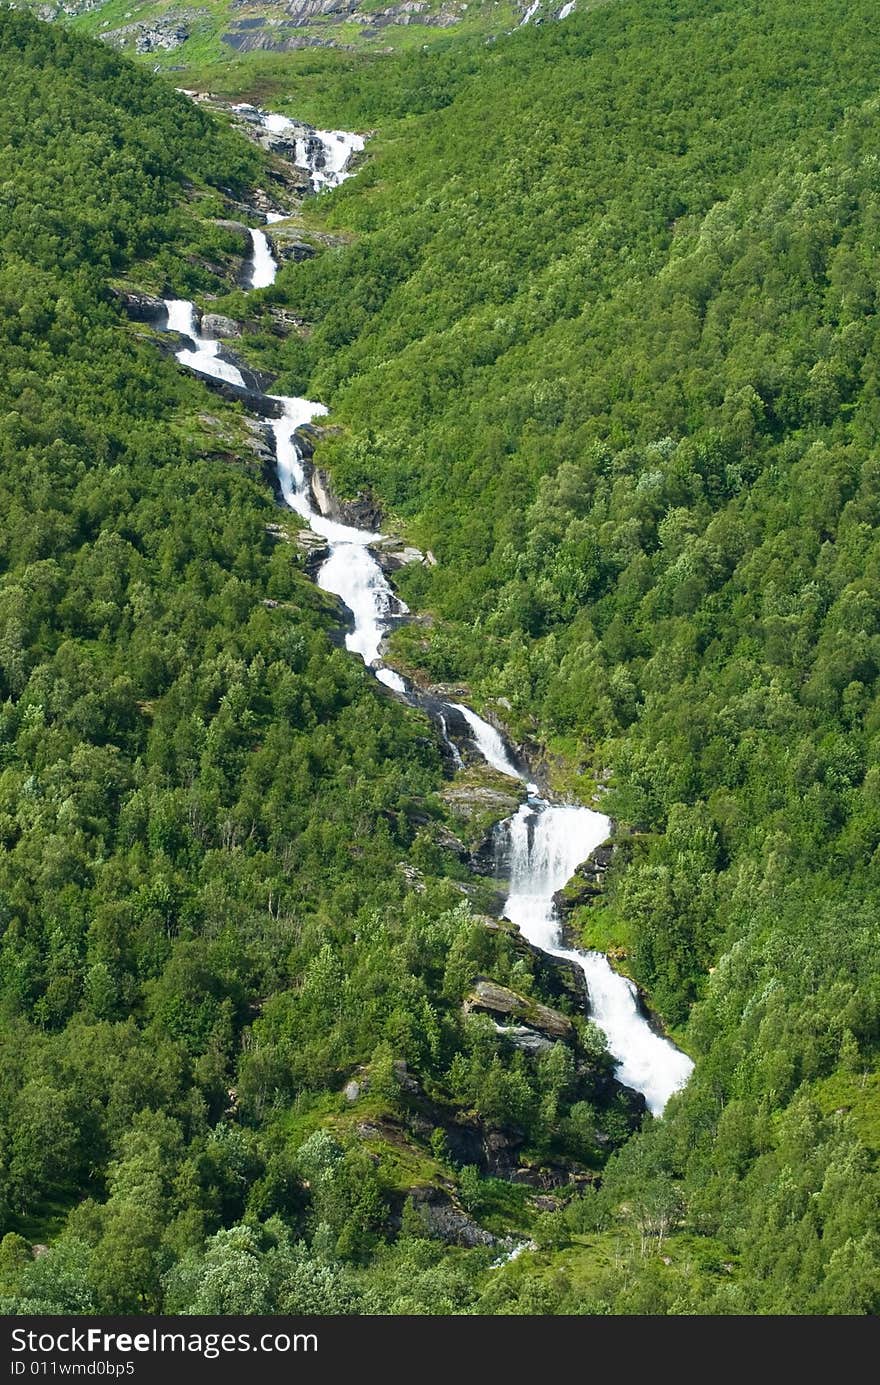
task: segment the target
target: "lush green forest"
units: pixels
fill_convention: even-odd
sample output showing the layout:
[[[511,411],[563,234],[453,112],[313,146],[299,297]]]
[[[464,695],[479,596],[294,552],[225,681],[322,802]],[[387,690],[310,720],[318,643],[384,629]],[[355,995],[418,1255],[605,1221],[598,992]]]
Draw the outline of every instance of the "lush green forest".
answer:
[[[282,352],[288,385],[329,401],[345,432],[321,451],[343,488],[370,482],[439,564],[404,574],[404,596],[438,620],[399,632],[398,661],[435,680],[462,678],[521,735],[544,743],[568,784],[610,770],[609,811],[632,832],[600,906],[579,911],[584,939],[615,947],[698,1057],[696,1078],[662,1123],[623,1153],[605,1188],[627,1177],[678,1208],[670,1218],[684,1258],[715,1245],[730,1281],[708,1293],[694,1271],[664,1272],[654,1255],[632,1272],[623,1301],[642,1311],[856,1311],[877,1306],[878,982],[878,714],[877,507],[878,60],[880,25],[872,4],[767,3],[619,5],[480,53],[432,54],[325,80],[321,101],[338,99],[347,119],[380,126],[370,162],[327,206],[327,222],[356,230],[355,245],[285,271],[277,288],[316,324]]]
[[[348,241],[284,272],[250,303],[231,290],[235,242],[216,219],[264,173],[257,153],[156,79],[90,42],[0,13],[4,116],[17,144],[3,173],[2,627],[0,1220],[0,1293],[5,1311],[668,1313],[869,1313],[880,1308],[878,1201],[878,706],[876,295],[880,214],[876,81],[880,20],[868,1],[627,2],[508,39],[361,62],[326,54],[266,66],[259,89],[292,113],[375,132],[360,174],[304,216]],[[440,755],[428,723],[383,696],[333,638],[333,609],[306,580],[295,548],[266,530],[279,520],[237,407],[206,391],[121,318],[111,287],[143,283],[245,313],[281,303],[310,320],[308,333],[248,338],[242,347],[287,389],[325,400],[341,429],[318,450],[343,490],[373,485],[403,530],[439,559],[400,575],[407,603],[434,616],[396,635],[397,663],[425,681],[463,681],[576,792],[604,779],[622,843],[601,899],[571,915],[586,942],[615,949],[698,1062],[688,1089],[638,1135],[595,1029],[575,1014],[573,1038],[529,1057],[461,1007],[477,972],[574,1015],[571,998],[505,928],[488,927],[451,833]],[[519,1165],[581,1171],[549,1199],[481,1164],[471,1132],[517,1138]],[[498,1245],[448,1245],[424,1191],[469,1225],[531,1238],[536,1248],[495,1269]]]
[[[0,907],[0,1294],[6,1311],[391,1310],[405,1290],[414,1312],[434,1304],[436,1266],[447,1246],[432,1239],[409,1190],[435,1188],[460,1220],[479,1208],[502,1230],[528,1222],[527,1190],[480,1177],[480,1134],[514,1124],[534,1161],[598,1169],[638,1116],[612,1081],[610,1061],[596,1029],[576,1015],[568,1042],[546,1046],[536,1058],[503,1042],[487,1019],[465,1018],[461,1003],[478,971],[534,999],[571,1003],[504,928],[487,929],[467,902],[468,872],[434,838],[444,828],[441,761],[428,721],[404,712],[336,645],[335,610],[304,576],[295,545],[277,536],[280,519],[238,408],[205,390],[124,320],[111,288],[118,282],[149,281],[179,292],[228,288],[231,233],[214,223],[260,171],[257,155],[198,109],[100,47],[0,12],[5,128],[14,134],[3,157]],[[439,1270],[450,1295],[469,1302],[477,1293],[489,1248]],[[341,1086],[358,1071],[365,1096],[351,1112]]]

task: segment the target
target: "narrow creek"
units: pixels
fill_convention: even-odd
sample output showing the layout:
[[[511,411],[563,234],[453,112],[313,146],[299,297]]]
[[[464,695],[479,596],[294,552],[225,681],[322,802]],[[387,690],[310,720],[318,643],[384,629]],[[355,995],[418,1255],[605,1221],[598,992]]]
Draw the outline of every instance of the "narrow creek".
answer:
[[[694,1066],[689,1058],[653,1029],[640,1008],[634,983],[614,971],[604,954],[563,947],[553,896],[612,831],[609,818],[587,807],[549,802],[519,767],[499,731],[463,704],[425,696],[381,660],[381,643],[393,620],[408,610],[395,594],[373,549],[383,535],[327,519],[316,507],[297,429],[328,412],[325,405],[296,397],[264,396],[272,423],[278,479],[284,502],[327,542],[328,554],[317,573],[318,586],[341,599],[351,618],[346,644],[386,687],[413,705],[430,710],[458,766],[462,762],[455,736],[465,734],[491,768],[525,785],[526,797],[516,814],[497,828],[495,842],[499,876],[510,881],[504,913],[534,947],[578,966],[583,971],[589,996],[591,1017],[605,1034],[621,1082],[642,1093],[652,1114],[661,1115],[670,1096],[685,1084]],[[194,371],[247,390],[240,368],[224,357],[221,343],[201,335],[200,317],[194,305],[186,300],[166,300],[167,330],[179,333],[189,342],[175,353],[179,362]],[[315,131],[296,139],[297,166],[309,169],[313,192],[336,186],[346,177],[351,154],[363,148],[363,138],[338,131]],[[255,228],[251,233],[252,251],[245,282],[252,289],[272,284],[278,267],[265,232]],[[274,133],[303,128],[283,117],[259,112],[265,129]],[[270,214],[267,223],[282,219]]]

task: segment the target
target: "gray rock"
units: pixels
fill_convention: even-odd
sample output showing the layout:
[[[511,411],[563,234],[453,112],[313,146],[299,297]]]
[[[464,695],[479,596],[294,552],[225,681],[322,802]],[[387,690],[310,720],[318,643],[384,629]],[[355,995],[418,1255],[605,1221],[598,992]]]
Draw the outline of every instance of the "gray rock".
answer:
[[[329,473],[323,468],[313,467],[310,479],[310,486],[315,505],[324,517],[355,527],[377,531],[381,526],[383,519],[381,508],[373,495],[368,491],[362,492],[353,500],[343,500],[336,493]]]
[[[466,1013],[486,1013],[493,1017],[510,1018],[525,1022],[529,1029],[535,1031],[552,1041],[561,1040],[572,1043],[574,1036],[572,1021],[560,1012],[513,991],[488,978],[478,978],[473,990],[465,1000],[463,1008]]]
[[[113,293],[128,316],[134,321],[147,322],[154,322],[164,320],[167,313],[163,300],[146,292],[135,290],[111,289]]]
[[[314,257],[317,252],[313,245],[296,239],[285,239],[276,233],[275,246],[278,258],[284,262],[291,262],[298,263]]]
[[[235,320],[221,314],[205,313],[202,318],[201,327],[203,336],[213,339],[228,338],[236,338],[242,336],[242,325]]]
[[[516,1047],[525,1052],[532,1054],[536,1054],[552,1048],[554,1041],[535,1030],[525,1025],[496,1025],[497,1031]]]
[[[106,43],[117,48],[124,48],[132,44],[136,53],[142,55],[157,51],[172,51],[186,42],[192,32],[193,22],[207,15],[207,10],[192,10],[184,9],[147,22],[133,22],[112,30],[103,31],[100,36]]]
[[[473,1248],[477,1246],[495,1244],[496,1238],[471,1217],[443,1190],[435,1187],[418,1187],[410,1189],[410,1198],[429,1234],[450,1244]]]

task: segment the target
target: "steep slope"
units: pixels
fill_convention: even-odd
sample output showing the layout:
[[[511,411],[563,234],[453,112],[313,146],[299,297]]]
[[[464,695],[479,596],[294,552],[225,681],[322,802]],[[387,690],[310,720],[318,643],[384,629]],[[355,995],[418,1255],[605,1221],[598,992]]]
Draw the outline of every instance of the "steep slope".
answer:
[[[396,654],[427,679],[468,679],[520,735],[541,737],[571,785],[610,772],[609,810],[627,831],[600,902],[572,915],[587,939],[614,946],[674,1024],[687,1022],[698,1075],[656,1130],[633,1142],[610,1170],[600,1200],[576,1205],[550,1236],[638,1226],[642,1243],[623,1295],[614,1272],[587,1275],[594,1304],[639,1311],[876,1311],[876,1215],[878,968],[876,493],[877,13],[870,4],[624,5],[476,54],[402,58],[322,93],[345,102],[346,118],[380,127],[367,169],[335,198],[324,223],[356,231],[355,244],[284,272],[276,293],[315,324],[286,347],[287,385],[328,401],[343,434],[325,439],[318,454],[344,492],[371,483],[439,560],[401,579],[409,605],[433,611],[435,624],[401,631]],[[687,1260],[698,1234],[711,1275]],[[528,1304],[529,1261],[516,1264]]]
[[[371,0],[273,0],[255,5],[243,0],[211,0],[210,4],[182,3],[178,0],[53,0],[26,0],[41,18],[63,22],[141,58],[157,68],[186,69],[230,62],[237,58],[257,68],[268,58],[325,49],[364,55],[435,46],[449,38],[465,35],[472,41],[484,41],[518,28],[567,17],[578,8],[576,3],[516,0]]]
[[[569,967],[549,965],[506,927],[470,907],[495,900],[493,885],[473,878],[468,861],[494,819],[515,811],[518,797],[475,761],[457,782],[477,811],[470,825],[446,807],[439,740],[426,717],[401,709],[341,647],[340,610],[306,579],[297,519],[275,505],[268,448],[250,429],[241,396],[208,389],[168,357],[181,340],[148,324],[169,322],[144,285],[168,297],[217,295],[242,278],[249,235],[229,212],[252,216],[251,187],[272,173],[255,147],[109,49],[4,9],[0,14],[0,108],[11,141],[2,155],[0,473],[0,1307],[8,1312],[145,1312],[202,1305],[206,1311],[384,1311],[413,1280],[409,1256],[455,1265],[457,1303],[468,1306],[501,1238],[535,1220],[534,1185],[588,1183],[640,1120],[641,1103],[621,1087]],[[487,995],[514,1008],[520,1026],[496,1026]],[[219,1298],[211,1267],[226,1264]],[[413,1311],[432,1306],[428,1283]]]

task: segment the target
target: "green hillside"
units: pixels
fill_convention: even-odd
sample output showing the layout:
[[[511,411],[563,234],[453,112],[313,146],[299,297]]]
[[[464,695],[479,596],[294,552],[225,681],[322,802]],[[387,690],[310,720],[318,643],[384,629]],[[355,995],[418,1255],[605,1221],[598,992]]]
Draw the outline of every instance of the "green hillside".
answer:
[[[135,284],[212,296],[230,288],[242,245],[227,214],[266,172],[251,145],[111,51],[4,9],[0,14],[3,123],[11,138],[3,157],[0,476],[3,495],[0,591],[0,1298],[5,1312],[150,1312],[173,1307],[386,1309],[413,1286],[413,1255],[427,1267],[448,1257],[458,1302],[470,1302],[496,1249],[469,1213],[478,1209],[502,1237],[535,1219],[529,1189],[479,1176],[486,1138],[514,1151],[511,1164],[591,1178],[638,1121],[638,1109],[614,1081],[604,1043],[558,975],[479,911],[488,889],[465,866],[467,825],[444,802],[440,752],[428,719],[402,711],[340,647],[338,610],[305,577],[294,518],[278,509],[242,408],[180,370],[152,329],[125,321],[117,290]],[[547,1003],[562,1039],[528,1055],[462,1006],[478,973],[513,991],[528,1014]],[[430,1209],[473,1244],[471,1252],[428,1239]],[[508,814],[517,802],[474,767],[468,781]],[[231,1265],[225,1298],[200,1282],[216,1259]],[[252,1268],[265,1257],[265,1298],[254,1297]]]
[[[585,940],[614,946],[698,1056],[696,1078],[649,1137],[632,1142],[605,1183],[606,1192],[637,1186],[672,1206],[669,1268],[655,1257],[635,1274],[630,1309],[656,1312],[688,1304],[719,1311],[857,1311],[876,1304],[876,1228],[871,1206],[877,1145],[878,665],[876,500],[878,15],[870,4],[620,5],[476,54],[462,48],[323,81],[322,102],[338,99],[348,122],[379,127],[368,166],[327,204],[326,223],[355,231],[355,245],[285,271],[275,292],[314,321],[314,330],[279,353],[288,387],[328,401],[344,433],[321,450],[342,489],[374,483],[414,537],[437,553],[438,567],[407,573],[403,595],[436,622],[399,632],[398,661],[436,681],[463,678],[522,735],[538,740],[569,786],[610,771],[609,811],[634,833],[599,907],[576,913]],[[680,1268],[676,1236],[689,1263],[695,1233],[712,1239],[707,1255],[735,1268],[712,1290]]]
[[[234,288],[236,238],[222,223],[267,171],[259,153],[157,77],[67,29],[0,12],[4,113],[15,136],[3,180],[2,637],[0,1200],[0,1293],[5,1311],[626,1314],[865,1314],[880,1310],[878,1201],[880,972],[880,648],[876,301],[880,252],[880,16],[869,0],[627,0],[486,42],[452,34],[429,51],[258,53],[193,69],[215,91],[371,135],[359,176],[296,213],[324,252],[283,269],[273,287],[247,297]],[[306,579],[295,545],[273,537],[279,517],[238,407],[180,373],[152,331],[125,322],[111,291],[124,283],[188,295],[259,328],[240,342],[246,358],[332,410],[317,456],[344,494],[374,487],[396,528],[437,557],[400,573],[401,594],[422,617],[394,634],[395,664],[418,680],[466,686],[563,792],[587,801],[602,782],[619,847],[599,898],[573,883],[568,926],[587,944],[613,950],[697,1062],[689,1087],[639,1133],[599,1038],[559,979],[502,927],[486,925],[491,892],[468,871],[469,828],[453,815],[429,722],[384,696],[339,645],[333,608]],[[466,1009],[476,974],[576,1018],[569,1038],[528,1057]],[[493,1263],[511,1241],[473,1243],[483,1232],[533,1243],[503,1268]],[[482,1159],[487,1135],[515,1152],[517,1172]],[[279,306],[307,321],[284,337],[266,327]]]

